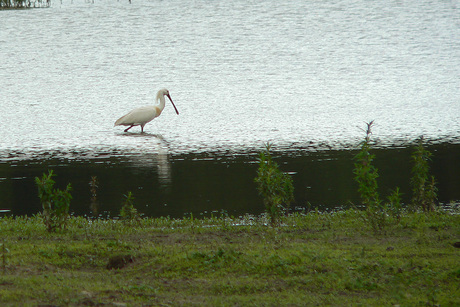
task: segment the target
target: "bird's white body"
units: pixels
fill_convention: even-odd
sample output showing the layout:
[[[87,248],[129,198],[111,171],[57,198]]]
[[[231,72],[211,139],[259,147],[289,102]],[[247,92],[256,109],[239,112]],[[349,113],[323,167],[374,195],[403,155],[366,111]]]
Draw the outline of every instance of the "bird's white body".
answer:
[[[142,133],[145,125],[152,120],[160,115],[163,110],[165,106],[165,96],[167,96],[173,105],[177,114],[179,114],[171,98],[167,89],[162,89],[158,91],[156,98],[157,105],[149,106],[145,106],[134,109],[127,114],[118,119],[115,123],[115,126],[121,125],[126,126],[131,126],[124,130],[126,132],[134,126],[140,125]]]
[[[136,126],[137,125],[144,125],[160,115],[163,109],[158,106],[145,106],[134,109],[116,121],[115,126],[120,125],[125,125],[127,126],[132,125]]]

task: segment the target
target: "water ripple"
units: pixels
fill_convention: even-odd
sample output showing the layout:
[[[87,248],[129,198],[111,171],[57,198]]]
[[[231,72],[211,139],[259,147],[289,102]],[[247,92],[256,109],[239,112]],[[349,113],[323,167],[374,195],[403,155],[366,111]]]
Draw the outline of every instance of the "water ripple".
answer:
[[[2,19],[5,25],[0,33],[3,54],[0,60],[2,86],[0,132],[0,152],[4,160],[50,154],[89,157],[110,154],[132,154],[154,151],[159,141],[150,135],[162,135],[170,154],[210,152],[249,152],[260,149],[267,140],[286,150],[321,150],[327,148],[352,148],[362,138],[364,123],[375,119],[374,137],[380,147],[411,143],[421,135],[433,142],[460,142],[460,31],[458,25],[458,7],[423,0],[416,3],[389,3],[380,0],[364,4],[358,1],[342,2],[269,1],[248,3],[235,0],[222,3],[198,1],[184,5],[183,1],[160,2],[154,1],[119,2],[97,1],[93,4],[80,1],[55,3],[51,9],[3,12]],[[181,115],[177,117],[169,104],[160,117],[146,126],[147,135],[124,134],[119,127],[113,128],[113,122],[132,108],[150,103],[160,87],[168,87]]]

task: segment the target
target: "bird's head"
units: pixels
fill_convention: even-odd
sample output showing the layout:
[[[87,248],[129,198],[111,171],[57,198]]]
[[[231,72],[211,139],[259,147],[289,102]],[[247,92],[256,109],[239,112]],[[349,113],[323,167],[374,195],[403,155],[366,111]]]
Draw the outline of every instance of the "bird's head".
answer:
[[[162,89],[158,92],[158,96],[167,96],[168,98],[171,102],[177,114],[178,116],[179,114],[179,113],[175,105],[174,104],[172,99],[169,93],[169,90],[168,90],[164,88]]]

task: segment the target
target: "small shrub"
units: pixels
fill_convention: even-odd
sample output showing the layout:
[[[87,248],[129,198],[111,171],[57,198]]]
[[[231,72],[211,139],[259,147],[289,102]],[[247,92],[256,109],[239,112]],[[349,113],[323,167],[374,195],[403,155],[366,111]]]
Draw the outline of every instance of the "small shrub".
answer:
[[[377,179],[379,177],[378,170],[372,163],[376,155],[370,153],[370,142],[372,131],[373,121],[370,122],[365,124],[367,125],[365,140],[360,143],[361,149],[355,157],[354,179],[358,184],[358,191],[360,194],[363,205],[366,207],[366,220],[372,227],[376,231],[384,228],[386,221],[386,212],[384,203],[379,198]]]
[[[71,189],[71,183],[68,184],[65,190],[53,189],[55,182],[52,178],[54,175],[52,170],[49,170],[48,175],[44,173],[41,179],[37,177],[34,179],[38,188],[38,192],[41,202],[43,210],[42,214],[44,223],[46,226],[48,231],[50,232],[65,228],[65,226],[69,216],[69,208],[72,197],[70,193]]]
[[[123,195],[125,199],[122,207],[120,211],[120,218],[124,221],[130,223],[132,223],[139,220],[140,216],[137,210],[134,206],[134,196],[133,196],[131,191],[129,191],[127,195]]]
[[[437,198],[437,189],[435,185],[435,180],[433,176],[429,177],[429,165],[428,163],[431,159],[432,154],[423,147],[423,137],[420,137],[418,144],[412,155],[412,159],[414,163],[412,170],[412,175],[411,182],[413,197],[412,195],[411,210],[414,211],[420,208],[425,212],[434,211],[435,205]]]
[[[259,166],[255,180],[259,193],[263,198],[264,203],[267,213],[269,214],[272,225],[277,224],[283,209],[289,207],[290,203],[294,200],[294,190],[292,178],[287,174],[280,171],[277,163],[273,161],[270,152],[271,145],[267,142],[266,146],[266,150],[259,154]]]

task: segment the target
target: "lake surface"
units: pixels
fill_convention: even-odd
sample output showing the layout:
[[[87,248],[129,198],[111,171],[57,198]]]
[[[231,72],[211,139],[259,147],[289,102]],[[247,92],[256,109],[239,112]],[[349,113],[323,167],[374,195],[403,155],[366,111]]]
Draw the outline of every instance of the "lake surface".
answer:
[[[352,194],[344,194],[347,189],[355,189],[350,174],[353,152],[363,135],[364,123],[375,119],[374,138],[378,147],[395,154],[407,163],[410,153],[403,150],[422,135],[441,157],[434,157],[435,173],[440,181],[457,182],[458,174],[451,171],[459,164],[460,124],[460,9],[457,1],[146,1],[61,1],[52,2],[52,8],[0,11],[0,107],[0,188],[2,195],[0,206],[19,214],[29,214],[39,210],[33,178],[53,167],[58,175],[57,180],[74,183],[74,211],[79,214],[87,213],[87,196],[76,195],[87,189],[90,176],[99,176],[103,212],[121,204],[121,195],[131,189],[150,215],[177,215],[194,211],[227,210],[233,214],[256,213],[263,210],[252,180],[255,174],[257,153],[267,141],[272,142],[282,168],[292,173],[297,185],[297,204],[330,205],[356,199]],[[122,127],[112,127],[115,120],[133,108],[153,103],[157,90],[167,87],[181,115],[176,115],[169,101],[160,117],[146,125],[144,135],[137,126],[125,134]],[[328,163],[333,184],[321,187],[312,202],[314,182],[324,170],[309,163],[316,160],[317,166],[328,160],[350,165],[339,177],[333,171],[337,166]],[[444,202],[459,200],[458,185],[445,184],[440,193]],[[407,178],[407,164],[404,172],[396,173],[390,178]],[[337,198],[332,199],[326,188],[337,191]],[[317,171],[299,174],[308,165]],[[185,205],[187,197],[192,205]]]

